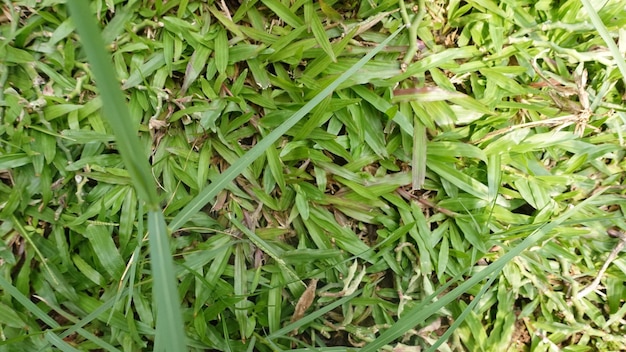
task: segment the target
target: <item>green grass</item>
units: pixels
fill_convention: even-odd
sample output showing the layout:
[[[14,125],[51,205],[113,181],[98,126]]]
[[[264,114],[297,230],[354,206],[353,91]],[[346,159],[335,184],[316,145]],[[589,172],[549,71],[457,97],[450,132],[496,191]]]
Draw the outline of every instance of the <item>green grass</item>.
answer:
[[[623,320],[626,295],[624,157],[626,64],[621,44],[626,16],[619,0],[609,0],[601,6],[587,1],[468,1],[410,2],[384,1],[171,1],[69,1],[66,5],[55,2],[5,1],[0,19],[0,266],[0,351],[46,350],[166,351],[397,350],[462,351],[616,351],[626,349]]]

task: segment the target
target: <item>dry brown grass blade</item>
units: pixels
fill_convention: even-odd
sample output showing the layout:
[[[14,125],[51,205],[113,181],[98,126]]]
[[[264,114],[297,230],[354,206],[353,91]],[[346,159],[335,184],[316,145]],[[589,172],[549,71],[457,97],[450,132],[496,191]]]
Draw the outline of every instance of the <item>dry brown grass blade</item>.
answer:
[[[298,301],[296,305],[295,310],[290,322],[292,323],[297,321],[301,319],[306,311],[311,305],[315,297],[315,292],[317,285],[318,279],[314,278],[315,279],[311,279],[305,291],[301,296]],[[297,331],[297,330],[292,332],[294,335]]]

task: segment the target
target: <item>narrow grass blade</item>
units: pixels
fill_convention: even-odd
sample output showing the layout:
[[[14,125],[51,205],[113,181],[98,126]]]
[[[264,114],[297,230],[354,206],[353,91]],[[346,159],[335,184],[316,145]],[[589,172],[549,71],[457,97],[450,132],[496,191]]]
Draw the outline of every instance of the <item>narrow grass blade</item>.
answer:
[[[127,293],[127,291],[123,291],[119,293],[119,297],[117,297],[110,299],[81,319],[76,322],[73,326],[68,329],[63,333],[58,336],[61,338],[65,338],[73,334],[78,331],[82,330],[81,328],[89,323],[94,320],[102,314],[103,314],[114,306],[118,299]]]
[[[176,231],[190,218],[217,195],[217,193],[223,189],[240,174],[255,160],[263,154],[278,138],[284,134],[316,106],[335,89],[361,68],[375,55],[404,29],[400,28],[393,33],[386,39],[319,93],[286,121],[275,129],[245,154],[224,172],[214,179],[210,186],[206,188],[183,209],[177,215],[169,224],[171,231]]]
[[[236,227],[246,235],[257,247],[267,254],[278,264],[280,268],[286,272],[290,279],[295,281],[300,282],[304,285],[301,280],[295,272],[290,268],[286,265],[285,261],[281,258],[280,253],[275,250],[272,246],[257,235],[252,231],[246,227],[238,220],[232,216],[229,216],[229,221]]]
[[[349,302],[353,298],[359,295],[363,290],[359,289],[352,294],[344,297],[328,305],[321,309],[306,315],[306,316],[299,320],[295,322],[291,323],[269,335],[266,337],[270,340],[286,335],[290,332],[298,329],[302,326],[311,322],[345,303]]]
[[[310,28],[320,46],[332,61],[333,62],[337,62],[337,60],[334,53],[325,31],[324,27],[321,21],[313,9],[313,2],[305,3],[305,17],[308,18]]]
[[[73,347],[62,339],[60,338],[56,335],[49,331],[45,333],[46,340],[47,340],[52,344],[59,348],[61,351],[72,352],[79,352],[81,351]]]
[[[482,288],[472,301],[454,321],[454,322],[448,329],[426,352],[435,352],[439,346],[445,342],[463,322],[468,314],[471,313],[475,306],[480,302],[482,297],[484,294],[498,277],[499,275],[493,274],[486,284]]]
[[[426,171],[427,147],[427,135],[425,126],[416,118],[414,118],[413,150],[412,161],[412,186],[413,190],[421,190],[425,181]]]
[[[606,44],[614,59],[619,69],[622,74],[622,79],[626,84],[626,63],[624,59],[622,54],[616,44],[613,38],[602,21],[600,17],[589,0],[581,0],[581,2],[585,8],[587,12],[592,23]]]
[[[148,226],[151,256],[151,264],[154,283],[153,290],[158,313],[157,324],[157,334],[164,345],[163,351],[181,351],[186,350],[185,333],[183,329],[183,323],[180,308],[177,286],[175,280],[174,270],[169,245],[167,229],[162,212],[158,211],[150,211],[148,214]]]
[[[68,4],[78,31],[81,36],[83,45],[102,96],[103,110],[116,137],[119,152],[130,175],[139,197],[146,202],[150,210],[148,214],[153,278],[154,282],[154,293],[159,316],[157,323],[157,341],[155,349],[174,351],[186,349],[182,319],[168,239],[166,225],[159,206],[155,183],[152,177],[147,159],[142,151],[143,149],[136,134],[137,129],[126,105],[118,83],[115,79],[114,69],[110,61],[110,56],[105,52],[102,38],[87,2],[71,0]],[[165,346],[160,346],[161,341]]]
[[[2,288],[2,291],[9,294],[18,302],[24,306],[28,311],[49,326],[53,328],[57,328],[61,326],[36,305],[27,297],[22,294],[18,289],[9,282],[2,276],[0,276],[0,288]]]
[[[137,128],[134,124],[115,76],[115,72],[111,60],[111,56],[104,50],[105,45],[97,25],[97,21],[91,13],[88,2],[80,1],[69,1],[67,4],[70,9],[77,30],[81,37],[81,42],[85,51],[102,98],[104,115],[108,120],[115,135],[118,146],[118,150],[131,177],[140,198],[146,201],[153,210],[159,206],[155,183],[152,177],[146,156],[141,152],[143,149],[136,134]]]
[[[20,235],[21,237],[25,238],[27,242],[31,245],[34,251],[41,260],[42,264],[56,283],[58,281],[56,276],[48,264],[45,258],[31,237],[29,232],[19,220],[15,216],[11,216],[11,220],[14,226]]]

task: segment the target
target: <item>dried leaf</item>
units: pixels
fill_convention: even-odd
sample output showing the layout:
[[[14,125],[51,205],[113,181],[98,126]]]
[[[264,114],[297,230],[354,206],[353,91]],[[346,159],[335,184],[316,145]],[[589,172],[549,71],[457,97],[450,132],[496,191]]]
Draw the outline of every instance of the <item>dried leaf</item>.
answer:
[[[295,322],[301,319],[306,311],[311,305],[315,297],[315,292],[318,280],[319,279],[313,278],[315,279],[311,279],[305,291],[299,299],[296,305],[294,313],[291,319],[291,323]]]

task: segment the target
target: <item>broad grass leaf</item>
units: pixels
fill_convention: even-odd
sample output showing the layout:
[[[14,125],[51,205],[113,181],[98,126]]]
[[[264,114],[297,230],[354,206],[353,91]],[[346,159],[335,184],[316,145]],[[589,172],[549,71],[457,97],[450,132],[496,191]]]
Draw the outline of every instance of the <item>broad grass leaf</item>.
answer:
[[[187,65],[184,79],[180,94],[184,95],[187,90],[191,85],[197,79],[201,72],[205,67],[210,54],[211,54],[212,50],[202,45],[199,45],[194,52],[188,62]]]
[[[66,104],[57,104],[51,106],[45,107],[43,110],[46,120],[50,121],[65,115],[72,111],[78,110],[84,107],[82,105]]]
[[[115,12],[115,16],[106,24],[102,31],[102,36],[105,43],[108,44],[112,43],[125,29],[125,24],[129,23],[132,19],[135,14],[137,3],[134,1],[129,1],[123,10]]]
[[[427,166],[440,177],[451,183],[468,193],[473,195],[478,198],[489,201],[488,194],[488,188],[486,186],[475,179],[457,170],[456,169],[433,158],[429,158],[427,162]]]
[[[404,132],[411,136],[412,136],[413,132],[413,127],[411,122],[407,116],[398,111],[394,111],[392,108],[393,106],[389,102],[377,95],[373,92],[362,86],[355,86],[350,88],[365,101],[368,103],[373,105],[376,109],[385,114],[393,111],[393,115],[389,116],[391,118],[397,123]]]
[[[154,299],[158,313],[157,320],[157,330],[159,338],[157,344],[164,347],[168,351],[174,351],[186,345],[186,337],[180,309],[180,301],[176,287],[177,282],[174,270],[169,243],[169,236],[162,212],[158,211],[148,211],[148,227],[151,256],[152,277],[154,281],[153,288]]]
[[[25,153],[14,153],[8,154],[0,155],[0,169],[6,170],[11,169],[17,168],[27,164],[31,164],[31,157]]]
[[[489,156],[487,167],[488,191],[488,198],[492,200],[496,200],[501,185],[502,175],[501,164],[501,160],[500,155],[494,154]]]
[[[128,188],[122,207],[120,219],[119,234],[119,247],[123,249],[127,247],[131,239],[131,237],[134,232],[134,222],[136,219],[138,203],[134,190]]]
[[[229,18],[227,17],[221,12],[216,9],[215,6],[210,6],[209,9],[211,13],[222,25],[236,36],[242,38],[246,37],[245,36],[238,26]]]
[[[283,298],[281,286],[284,285],[280,275],[276,273],[273,273],[270,280],[270,288],[268,292],[268,309],[267,307],[268,325],[270,334],[275,332],[280,329],[281,325],[282,308],[283,304]]]
[[[427,154],[432,157],[445,158],[455,157],[458,158],[462,157],[463,158],[478,159],[487,162],[487,157],[483,150],[472,145],[458,142],[442,141],[429,141],[427,147]]]
[[[514,181],[515,185],[517,189],[525,200],[535,209],[540,210],[547,206],[550,202],[551,198],[547,193],[545,189],[539,184],[539,180],[531,178],[521,178]]]
[[[321,101],[320,104],[315,107],[307,120],[301,128],[299,129],[294,137],[295,140],[301,140],[299,139],[309,138],[312,131],[317,127],[321,126],[330,119],[332,115],[332,111],[329,111],[330,101],[331,103],[331,97],[327,97],[327,98]]]
[[[23,64],[31,63],[36,61],[32,55],[27,51],[19,49],[14,47],[10,45],[2,45],[0,48],[0,55],[6,63]]]
[[[444,275],[448,266],[449,256],[449,251],[448,238],[444,235],[440,244],[437,262],[437,276],[441,281],[444,277]]]
[[[143,82],[146,78],[150,76],[157,70],[162,67],[166,64],[165,57],[162,51],[153,56],[144,64],[138,69],[133,71],[127,80],[123,83],[122,88],[124,90],[135,87]]]
[[[484,234],[480,232],[481,230],[473,219],[469,218],[469,215],[464,217],[456,217],[455,222],[459,229],[459,232],[464,239],[471,243],[474,248],[483,253],[486,253],[489,249],[490,243],[488,243],[488,238]]]
[[[353,30],[343,36],[340,40],[333,43],[332,46],[333,56],[323,55],[319,55],[310,62],[307,66],[302,77],[302,80],[311,80],[316,77],[325,72],[328,72],[329,68],[333,65],[339,63],[336,59],[333,61],[336,55],[340,55],[341,53],[345,51],[346,47],[350,42],[356,34],[358,28],[354,28]]]
[[[425,126],[416,118],[414,118],[413,148],[412,151],[412,186],[413,190],[419,190],[423,187],[426,176],[426,166],[428,145],[427,142],[427,134]]]
[[[303,21],[293,12],[286,6],[282,3],[276,0],[262,0],[261,2],[269,8],[279,17],[292,27],[297,28],[303,25]]]
[[[358,236],[350,229],[337,223],[333,216],[328,212],[317,207],[310,207],[310,219],[304,223],[313,222],[317,224],[329,234],[335,241],[338,247],[354,255],[362,258],[370,263],[374,263],[374,257],[366,244],[359,240]],[[322,248],[327,249],[330,247]]]
[[[273,62],[282,61],[283,56],[287,56],[291,53],[293,54],[293,50],[286,49],[287,47],[292,45],[294,42],[305,34],[308,28],[303,24],[299,25],[301,26],[296,27],[292,30],[286,35],[282,36],[277,40],[269,47],[274,53],[268,57],[268,62]],[[314,45],[314,40],[310,42]]]
[[[269,76],[267,72],[267,67],[261,64],[260,60],[256,58],[252,58],[247,60],[247,64],[249,69],[253,76],[258,87],[262,89],[268,89],[271,85],[271,81]]]
[[[98,270],[95,269],[88,263],[78,255],[73,255],[72,260],[77,269],[91,281],[96,284],[104,286],[107,282],[104,277],[100,274]]]
[[[309,202],[305,195],[301,190],[298,185],[294,185],[294,189],[296,190],[295,202],[297,210],[305,221],[309,218]]]
[[[459,59],[469,59],[480,54],[477,48],[470,46],[464,46],[462,47],[449,49],[426,57],[409,65],[404,73],[400,74],[393,78],[393,82],[399,82],[411,77],[427,71],[433,68],[440,67]]]
[[[254,329],[255,318],[249,314],[249,308],[252,308],[253,304],[247,300],[247,294],[248,290],[247,285],[248,281],[247,276],[246,258],[241,244],[235,245],[234,270],[234,295],[241,299],[235,304],[235,316],[239,326],[240,333],[243,339],[249,338]]]
[[[5,326],[21,329],[26,327],[27,325],[12,308],[0,302],[0,322]]]
[[[217,34],[215,41],[215,63],[218,73],[222,74],[222,75],[226,73],[226,69],[228,65],[229,57],[229,47],[227,35],[225,30],[220,29]]]
[[[86,227],[85,236],[89,241],[92,247],[94,253],[98,258],[106,272],[115,280],[119,280],[124,270],[125,265],[118,249],[113,240],[112,231],[106,226],[90,224]]]

